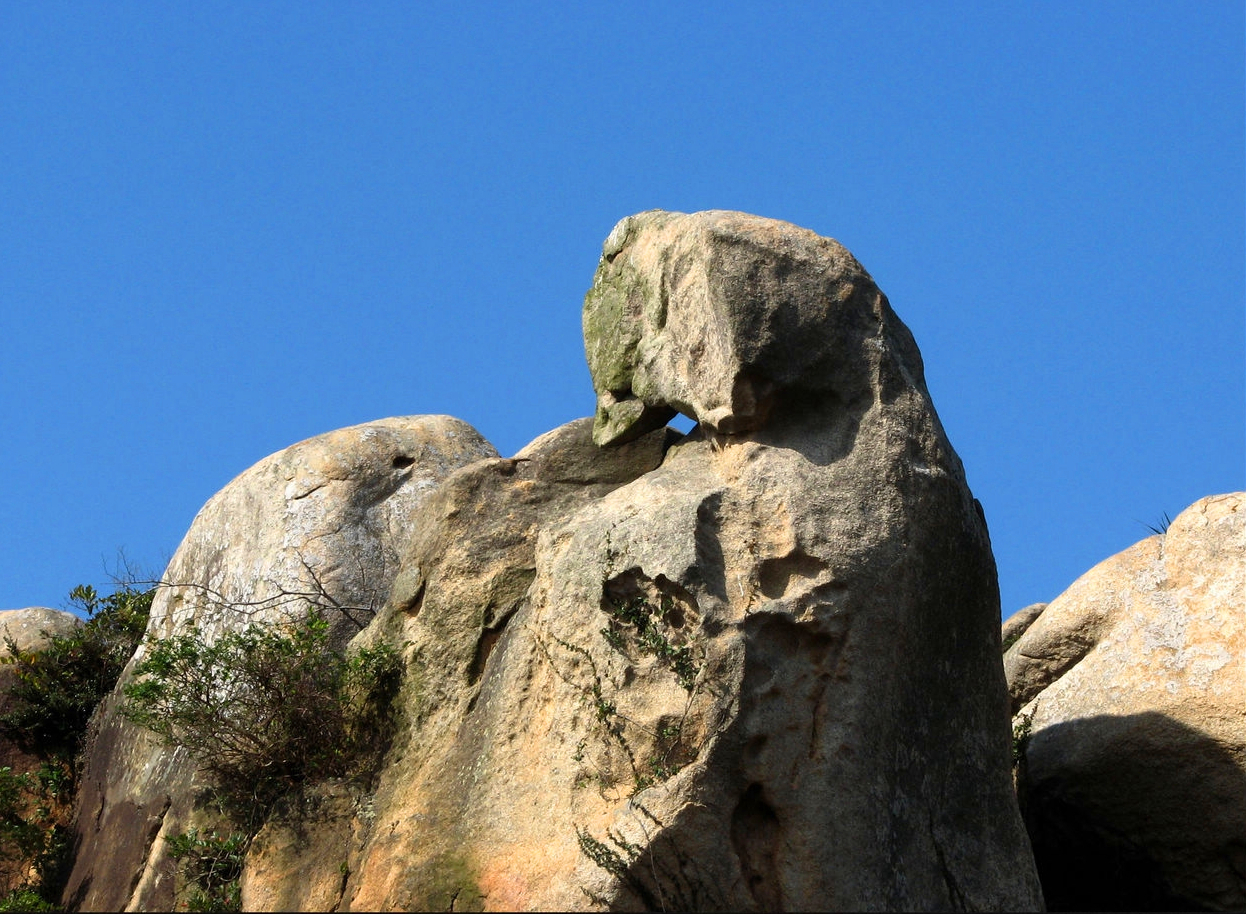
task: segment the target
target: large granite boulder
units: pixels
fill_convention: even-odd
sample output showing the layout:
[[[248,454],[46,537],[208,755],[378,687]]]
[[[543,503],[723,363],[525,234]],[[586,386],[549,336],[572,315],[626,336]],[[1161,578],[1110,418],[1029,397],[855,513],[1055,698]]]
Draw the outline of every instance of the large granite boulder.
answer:
[[[38,651],[47,646],[52,638],[68,636],[83,624],[83,619],[71,612],[45,607],[28,607],[26,608],[0,611],[0,646],[7,656],[7,646],[10,639],[19,651]]]
[[[467,797],[459,787],[463,772],[480,767],[495,750],[486,734],[479,732],[482,677],[510,627],[527,623],[516,618],[536,573],[537,536],[544,525],[569,517],[583,506],[658,466],[673,434],[661,429],[610,451],[600,451],[591,441],[592,419],[579,419],[540,437],[513,458],[480,460],[450,475],[419,511],[411,544],[387,606],[355,644],[404,644],[410,672],[400,702],[405,718],[373,797],[345,799],[340,785],[332,785],[316,799],[313,816],[277,817],[259,833],[249,855],[242,883],[242,903],[246,910],[309,910],[349,902],[357,909],[462,909],[481,894],[473,888],[455,901],[459,847],[439,827],[461,816],[467,827],[482,811],[461,808]],[[345,861],[351,881],[306,872],[294,879],[284,862],[291,859]],[[521,782],[539,775],[526,767],[506,771],[506,780]],[[371,811],[366,829],[351,812],[363,804]],[[525,728],[531,721],[516,719],[513,726]]]
[[[314,604],[327,609],[340,645],[368,624],[388,593],[408,542],[418,530],[412,519],[439,481],[463,465],[497,453],[470,425],[447,416],[414,416],[381,420],[325,434],[271,455],[237,477],[202,508],[167,568],[153,605],[146,637],[161,638],[195,631],[209,641],[251,623],[282,626],[303,619]],[[173,870],[162,837],[183,832],[193,820],[196,768],[183,750],[169,749],[118,715],[118,695],[145,648],[141,646],[113,696],[104,703],[86,764],[77,809],[74,863],[64,898],[68,905],[85,910],[173,909]]]
[[[1042,902],[1009,773],[1009,708],[1000,658],[998,591],[986,525],[930,401],[916,344],[864,269],[837,243],[784,223],[718,212],[690,215],[647,213],[624,221],[610,235],[585,305],[585,339],[599,407],[589,443],[587,423],[575,423],[540,439],[511,461],[487,461],[460,471],[427,503],[388,605],[357,641],[405,641],[408,666],[399,729],[365,819],[337,817],[325,833],[344,861],[339,909],[1036,909]],[[271,876],[250,881],[244,904],[290,908],[306,901],[298,888],[274,886]],[[276,859],[295,842],[296,825],[276,823],[252,845],[256,864]],[[699,421],[699,429],[674,444],[661,426],[676,409]]]
[[[1180,909],[1241,910],[1246,907],[1246,492],[1203,498],[1178,516],[1163,535],[1153,536],[1095,566],[1042,611],[1004,656],[1017,722],[1030,728],[1019,787],[1045,891],[1051,909],[1079,910]]]

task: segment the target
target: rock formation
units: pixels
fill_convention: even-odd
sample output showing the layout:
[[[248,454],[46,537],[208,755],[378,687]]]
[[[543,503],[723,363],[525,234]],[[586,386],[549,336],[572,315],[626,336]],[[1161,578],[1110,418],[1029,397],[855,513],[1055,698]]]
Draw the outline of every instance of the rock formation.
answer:
[[[340,809],[327,830],[347,873],[338,902],[342,909],[819,908],[1037,907],[1041,900],[1007,774],[1007,707],[998,657],[998,599],[986,527],[930,403],[916,346],[866,272],[837,243],[785,224],[732,213],[649,213],[627,219],[611,233],[585,306],[586,348],[600,407],[591,434],[583,421],[542,437],[510,461],[488,461],[458,471],[428,503],[388,605],[359,640],[409,644],[403,724],[370,804],[374,820],[365,827]],[[294,823],[275,823],[255,840],[243,905],[274,908],[308,905],[314,896],[269,864],[295,843]],[[678,409],[700,422],[699,430],[672,445],[663,424]]]
[[[646,213],[623,220],[609,236],[584,308],[585,342],[598,413],[545,434],[507,460],[476,440],[450,460],[441,445],[422,457],[402,449],[404,472],[429,476],[428,497],[377,524],[374,511],[332,511],[332,523],[297,521],[289,506],[328,479],[370,491],[392,491],[397,464],[387,449],[305,481],[285,463],[253,475],[257,490],[219,515],[205,508],[170,567],[200,587],[167,589],[149,630],[156,637],[202,625],[210,635],[242,621],[229,607],[325,586],[343,606],[369,606],[376,591],[351,574],[353,557],[397,550],[396,574],[371,576],[389,595],[353,645],[395,644],[406,662],[396,724],[374,783],[325,782],[270,818],[251,843],[242,880],[243,907],[256,910],[307,909],[1038,909],[1042,900],[1009,775],[1008,697],[1001,667],[998,592],[986,524],[927,394],[918,347],[865,270],[838,243],[794,226],[737,213]],[[186,764],[106,716],[79,815],[83,844],[67,898],[83,907],[164,907],[172,900],[154,836],[185,826]],[[242,542],[268,532],[294,552],[252,551]],[[699,423],[686,437],[664,427],[677,410]],[[351,530],[379,531],[371,554]],[[245,581],[277,580],[276,590],[249,591]],[[312,551],[334,535],[336,552]]]
[[[1056,910],[1240,910],[1246,907],[1246,492],[1204,498],[1179,515],[1163,535],[1150,537],[1090,570],[1043,610],[1004,657],[1014,708],[1030,726],[1020,795],[1049,905]]]
[[[462,465],[497,454],[468,424],[443,415],[384,419],[309,439],[268,457],[237,477],[202,508],[170,563],[151,609],[149,639],[196,631],[209,640],[251,622],[279,625],[297,622],[314,603],[333,607],[338,641],[342,643],[367,624],[389,590],[401,556],[415,531],[414,514],[442,478]],[[172,751],[119,717],[116,693],[101,711],[99,731],[86,763],[78,804],[75,859],[65,896],[66,904],[86,910],[173,909],[173,870],[160,837],[184,831],[191,823],[196,768],[182,750]]]
[[[47,645],[51,638],[70,634],[82,624],[82,620],[71,612],[44,607],[26,607],[28,608],[0,611],[0,645],[7,645],[10,638],[20,651],[36,651]]]

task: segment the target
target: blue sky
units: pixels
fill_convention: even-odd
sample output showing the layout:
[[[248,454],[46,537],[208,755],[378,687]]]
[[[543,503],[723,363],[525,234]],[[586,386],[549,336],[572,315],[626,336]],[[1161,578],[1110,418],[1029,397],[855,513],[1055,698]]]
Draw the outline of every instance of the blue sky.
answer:
[[[604,237],[619,218],[642,209],[737,209],[791,221],[842,241],[871,272],[920,343],[934,400],[988,519],[1000,572],[1004,614],[1058,594],[1079,575],[1204,495],[1246,488],[1244,8],[1240,2],[850,3],[548,3],[38,3],[0,4],[0,609],[61,604],[75,583],[106,581],[120,548],[139,566],[159,572],[203,503],[235,475],[273,451],[325,431],[390,415],[446,412],[471,422],[505,454],[593,407],[578,318]]]

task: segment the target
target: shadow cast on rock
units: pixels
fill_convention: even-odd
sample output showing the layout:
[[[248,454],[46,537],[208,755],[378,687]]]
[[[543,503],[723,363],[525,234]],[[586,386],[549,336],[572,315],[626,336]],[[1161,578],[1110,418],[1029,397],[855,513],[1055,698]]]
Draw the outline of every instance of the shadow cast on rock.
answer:
[[[1246,774],[1232,750],[1211,737],[1159,712],[1120,716],[1097,716],[1055,724],[1036,731],[1026,751],[1026,769],[1018,792],[1049,911],[1240,910],[1246,903]]]

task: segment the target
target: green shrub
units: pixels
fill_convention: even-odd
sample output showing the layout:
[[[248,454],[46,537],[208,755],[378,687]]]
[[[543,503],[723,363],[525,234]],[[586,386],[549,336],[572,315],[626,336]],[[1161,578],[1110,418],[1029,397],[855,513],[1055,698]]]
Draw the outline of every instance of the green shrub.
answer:
[[[66,765],[61,762],[46,762],[33,772],[15,772],[9,767],[0,768],[0,860],[9,874],[25,873],[21,886],[0,899],[0,911],[30,909],[23,906],[34,897],[48,904],[59,892],[68,846],[68,825],[72,809],[73,795]]]
[[[124,584],[109,596],[101,596],[89,585],[76,587],[69,597],[88,617],[86,622],[72,633],[52,637],[44,648],[36,651],[21,651],[11,637],[7,641],[8,656],[0,657],[0,661],[14,666],[14,681],[9,691],[7,712],[0,716],[0,732],[25,750],[40,757],[72,761],[81,749],[88,722],[99,703],[115,686],[120,673],[133,654],[145,630],[155,589],[140,590]]]
[[[62,910],[59,906],[43,897],[38,891],[30,888],[19,888],[11,891],[0,898],[0,912],[54,912]]]
[[[191,888],[186,904],[189,911],[239,911],[241,907],[240,881],[245,854],[249,841],[245,835],[235,832],[221,838],[216,832],[203,834],[193,827],[187,832],[167,838],[169,856],[180,863],[181,872]]]
[[[388,724],[388,709],[399,680],[397,653],[386,646],[343,654],[329,647],[329,623],[318,609],[303,621],[288,627],[251,625],[209,643],[196,633],[152,641],[135,670],[136,678],[125,686],[124,716],[172,744],[186,747],[202,768],[214,776],[225,798],[263,808],[298,784],[357,773],[364,760],[374,756]]]

